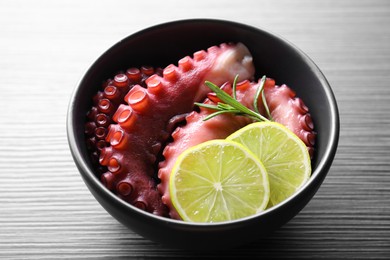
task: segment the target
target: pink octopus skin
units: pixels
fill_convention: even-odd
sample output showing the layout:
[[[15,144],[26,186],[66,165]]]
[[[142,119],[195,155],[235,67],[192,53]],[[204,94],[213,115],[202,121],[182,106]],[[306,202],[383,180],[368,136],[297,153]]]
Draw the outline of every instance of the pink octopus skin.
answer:
[[[167,207],[162,203],[161,196],[157,190],[154,176],[157,171],[157,157],[170,135],[171,121],[179,115],[193,111],[194,103],[204,100],[209,90],[204,84],[206,79],[221,84],[226,81],[231,81],[237,73],[243,78],[248,79],[253,78],[254,70],[252,59],[248,50],[243,44],[223,44],[211,47],[206,51],[199,51],[194,53],[192,58],[188,56],[180,60],[177,67],[171,64],[163,70],[163,76],[154,75],[146,80],[147,89],[135,85],[124,98],[127,104],[121,104],[112,119],[117,123],[110,125],[106,139],[111,145],[102,149],[99,161],[101,165],[107,166],[108,171],[101,175],[101,181],[108,188],[116,193],[119,197],[133,205],[156,215],[167,216]]]
[[[207,121],[203,121],[204,118],[215,111],[201,107],[199,112],[193,112],[186,117],[187,124],[185,126],[176,128],[172,135],[173,141],[166,146],[163,152],[166,161],[160,162],[158,176],[162,182],[158,185],[158,189],[162,196],[162,201],[168,206],[170,218],[181,219],[178,213],[172,204],[169,191],[169,180],[172,169],[178,156],[188,148],[212,139],[224,139],[232,133],[248,124],[254,122],[250,119],[242,116],[236,116],[229,114],[222,114],[212,118]],[[313,149],[315,134],[310,115],[307,108],[299,98],[295,97],[295,93],[285,85],[276,87],[273,79],[267,79],[265,83],[264,90],[267,102],[274,121],[278,122],[286,126],[301,138],[308,147],[310,153]],[[237,100],[249,108],[253,110],[253,103],[255,94],[259,83],[250,82],[246,80],[237,84]],[[214,104],[220,101],[214,94],[209,94],[205,102],[208,104]],[[225,84],[221,88],[231,95],[232,89],[230,84]],[[264,106],[260,100],[258,106],[260,113],[264,115]]]
[[[134,85],[138,84],[146,87],[145,80],[150,76],[154,74],[162,75],[162,69],[144,66],[140,68],[131,67],[124,72],[117,73],[113,79],[109,79],[103,83],[101,89],[97,92],[93,98],[93,105],[87,114],[87,118],[85,126],[86,141],[88,150],[90,151],[91,159],[96,169],[101,173],[106,172],[107,168],[99,164],[100,150],[109,145],[109,143],[105,140],[108,130],[109,125],[113,123],[112,117],[120,104],[124,103],[123,98],[126,94]]]

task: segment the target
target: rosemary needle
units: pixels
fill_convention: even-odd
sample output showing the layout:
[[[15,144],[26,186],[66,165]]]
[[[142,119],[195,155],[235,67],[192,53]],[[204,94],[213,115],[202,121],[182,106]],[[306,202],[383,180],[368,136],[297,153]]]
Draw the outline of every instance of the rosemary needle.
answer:
[[[260,83],[254,99],[254,105],[256,112],[250,109],[239,102],[236,98],[236,87],[238,78],[238,74],[234,79],[233,86],[233,97],[226,93],[213,83],[208,81],[205,82],[205,85],[209,87],[217,96],[222,102],[220,102],[216,105],[205,104],[199,103],[195,103],[197,106],[206,108],[216,110],[216,111],[205,118],[204,121],[208,120],[212,118],[221,114],[227,113],[231,113],[237,115],[243,115],[251,118],[256,121],[271,121],[260,114],[257,108],[257,102],[261,93],[262,95],[262,101],[269,117],[270,117],[269,110],[265,98],[263,88],[264,88],[265,76],[262,79]]]

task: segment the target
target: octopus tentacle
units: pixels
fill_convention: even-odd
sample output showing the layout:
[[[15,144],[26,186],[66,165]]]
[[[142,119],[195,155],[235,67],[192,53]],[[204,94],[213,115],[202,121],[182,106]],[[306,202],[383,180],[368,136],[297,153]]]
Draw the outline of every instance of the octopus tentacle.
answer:
[[[161,149],[170,135],[169,129],[171,124],[170,119],[177,115],[187,113],[193,110],[194,102],[202,101],[210,90],[204,84],[205,79],[212,80],[218,84],[232,80],[238,73],[241,78],[248,79],[253,77],[254,69],[249,51],[244,45],[240,44],[223,44],[209,48],[207,51],[199,51],[194,53],[192,58],[188,56],[180,60],[177,66],[171,64],[163,70],[162,76],[154,75],[148,78],[145,82],[147,87],[134,86],[124,97],[125,103],[119,107],[113,116],[114,121],[118,124],[111,124],[106,139],[111,145],[101,149],[100,164],[108,167],[108,171],[102,175],[102,182],[104,183],[126,201],[156,215],[166,215],[167,211],[156,188],[154,177],[156,171],[155,164]]]
[[[314,130],[314,125],[308,108],[300,98],[296,97],[296,93],[290,88],[286,84],[272,87],[266,86],[264,90],[267,102],[274,120],[286,126],[293,132],[305,143],[308,148],[309,153],[311,157],[313,157],[316,134]]]
[[[110,144],[105,140],[108,132],[108,126],[114,122],[112,117],[120,105],[124,103],[123,98],[134,85],[146,86],[145,80],[154,74],[161,75],[163,69],[146,66],[139,68],[132,67],[126,70],[126,72],[120,72],[115,75],[113,79],[109,79],[103,83],[101,89],[93,96],[93,104],[91,108],[88,112],[85,127],[85,132],[87,139],[87,147],[90,152],[92,161],[100,173],[107,171],[107,169],[98,163],[101,149],[108,146]]]
[[[193,112],[186,117],[187,125],[176,128],[172,135],[173,141],[166,146],[163,152],[165,160],[160,162],[158,176],[162,182],[158,185],[158,189],[162,196],[162,201],[168,206],[170,218],[179,219],[181,218],[173,206],[170,197],[168,185],[171,172],[177,157],[188,148],[212,139],[224,139],[231,133],[254,121],[242,116],[236,116],[229,114],[222,114],[205,121],[202,120],[215,111],[202,107],[199,112]],[[267,102],[272,116],[275,121],[285,125],[302,139],[308,147],[310,153],[313,149],[315,133],[313,130],[313,124],[308,109],[304,104],[302,100],[297,98],[292,90],[285,85],[281,87],[276,86],[274,80],[268,78],[265,83],[264,90]],[[236,95],[238,101],[249,108],[253,110],[253,102],[259,83],[249,81],[245,80],[237,84]],[[207,104],[215,104],[221,101],[211,92],[205,102]],[[232,89],[230,84],[224,84],[221,88],[228,94],[232,95]],[[263,105],[260,101],[257,105],[260,112],[264,115],[265,110]]]

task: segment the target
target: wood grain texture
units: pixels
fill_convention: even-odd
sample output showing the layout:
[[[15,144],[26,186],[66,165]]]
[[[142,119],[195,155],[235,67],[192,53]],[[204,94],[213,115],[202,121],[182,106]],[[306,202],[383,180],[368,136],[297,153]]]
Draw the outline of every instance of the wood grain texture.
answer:
[[[245,258],[263,257],[274,258],[319,258],[390,259],[390,8],[390,1],[381,0],[367,1],[308,1],[208,1],[204,0],[192,1],[49,1],[0,1],[0,239],[0,259],[64,259],[176,258],[208,257]],[[222,252],[193,252],[170,249],[154,243],[125,228],[109,215],[94,199],[85,186],[72,160],[67,143],[65,126],[67,107],[71,93],[86,69],[103,51],[124,37],[141,29],[158,23],[187,18],[215,18],[232,20],[267,29],[288,39],[309,55],[322,70],[331,84],[339,105],[341,124],[341,133],[338,151],[330,172],[312,201],[292,220],[269,237],[243,247]]]

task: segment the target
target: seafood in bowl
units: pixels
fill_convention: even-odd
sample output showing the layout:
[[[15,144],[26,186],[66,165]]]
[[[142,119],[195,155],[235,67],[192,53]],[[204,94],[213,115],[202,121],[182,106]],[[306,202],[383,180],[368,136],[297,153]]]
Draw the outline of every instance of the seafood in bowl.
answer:
[[[236,75],[243,80],[237,83],[235,94],[241,104],[246,104],[247,108],[254,109],[254,98],[261,82],[253,81],[255,70],[250,52],[243,43],[231,44],[223,43],[217,46],[195,52],[192,57],[186,56],[178,61],[178,66],[171,64],[148,77],[141,73],[144,69],[131,68],[115,76],[113,80],[107,80],[103,90],[95,94],[95,104],[88,113],[86,127],[87,141],[94,156],[99,155],[98,163],[108,168],[101,176],[102,183],[124,200],[135,206],[153,214],[181,219],[174,207],[170,198],[168,184],[173,165],[180,154],[189,148],[205,141],[225,138],[254,120],[248,117],[238,116],[234,117],[223,115],[211,121],[203,122],[204,118],[211,113],[210,109],[204,108],[199,111],[194,111],[196,102],[204,102],[209,104],[221,102],[206,85],[205,81],[211,81],[216,85],[222,86],[223,92],[232,94],[232,84]],[[275,121],[285,125],[305,142],[309,152],[313,153],[315,138],[311,117],[307,107],[287,85],[277,86],[274,80],[267,78],[263,83],[264,97],[269,105],[269,116]],[[263,102],[256,102],[256,110],[265,115],[265,108]],[[163,158],[159,163],[158,156],[162,151]],[[95,140],[103,140],[103,145]],[[179,123],[184,126],[174,127]],[[156,180],[161,182],[157,187]],[[167,141],[173,137],[173,142]]]
[[[337,147],[338,133],[338,118],[337,107],[332,93],[324,77],[310,59],[294,46],[277,36],[256,28],[231,22],[214,20],[185,20],[152,27],[130,36],[111,48],[99,58],[87,72],[72,97],[68,117],[68,135],[73,157],[87,185],[103,207],[122,223],[148,238],[176,247],[186,247],[190,242],[206,248],[211,241],[224,246],[240,244],[266,234],[288,221],[310,200],[326,175]],[[257,175],[264,177],[261,185],[261,205],[253,213],[237,218],[224,218],[203,223],[188,221],[185,208],[180,206],[178,194],[177,176],[192,152],[202,150],[198,147],[205,144],[215,147],[235,147],[253,162]],[[296,149],[299,155],[283,156],[288,153],[278,153],[276,157],[299,158],[305,169],[299,176],[303,176],[283,198],[278,197],[282,192],[274,192],[276,187],[286,187],[277,183],[278,175],[272,176],[270,164],[250,147],[251,142],[237,141],[234,136],[241,135],[250,140],[254,136],[245,134],[242,129],[255,126],[274,136],[276,132],[288,132],[284,140],[292,140],[300,149]],[[238,181],[249,179],[241,172],[234,175]],[[280,67],[280,62],[285,59],[290,62]],[[213,185],[218,190],[224,190],[225,186]],[[272,145],[264,143],[268,153]],[[170,232],[170,239],[164,236],[164,232]],[[255,121],[266,121],[261,126]],[[172,197],[172,186],[176,193]]]

